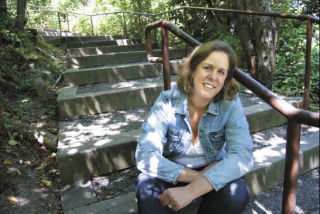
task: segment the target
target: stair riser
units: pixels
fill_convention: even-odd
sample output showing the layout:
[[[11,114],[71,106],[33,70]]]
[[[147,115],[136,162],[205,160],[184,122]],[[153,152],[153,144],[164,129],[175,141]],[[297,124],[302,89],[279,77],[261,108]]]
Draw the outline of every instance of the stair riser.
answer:
[[[100,55],[113,52],[122,52],[137,51],[141,51],[146,50],[146,46],[144,45],[129,45],[125,46],[108,46],[96,47],[80,48],[76,48],[68,49],[67,56],[70,57],[78,57],[96,55]]]
[[[96,41],[80,42],[75,42],[67,43],[67,48],[76,48],[93,47],[103,46],[120,45],[133,45],[137,42],[130,41],[132,40],[122,39],[118,39],[116,40],[107,41],[105,40]]]
[[[146,53],[145,51],[141,51],[139,52],[131,52],[123,53],[125,52],[100,55],[92,56],[80,57],[76,57],[68,58],[68,64],[69,68],[79,69],[84,68],[112,65],[121,64],[131,63],[142,62],[146,62],[147,60]],[[170,50],[170,59],[183,58],[185,54],[184,50],[180,49],[176,50]],[[161,56],[161,50],[157,50],[153,52],[155,56]]]
[[[68,43],[72,43],[77,42],[81,43],[82,42],[99,41],[103,40],[107,41],[111,41],[119,39],[121,39],[121,36],[102,36],[98,37],[86,36],[81,36],[80,33],[78,37],[74,32],[73,34],[62,32],[62,36],[61,37],[59,32],[50,32],[42,35],[41,36],[44,40],[61,39],[65,42]]]
[[[58,99],[59,116],[61,120],[70,119],[76,118],[82,115],[89,115],[106,112],[110,112],[138,107],[140,106],[153,104],[163,89],[163,86],[158,86],[122,92],[109,94],[107,93],[102,93],[98,95],[92,96],[77,96],[76,94],[69,96],[74,98],[68,99]],[[76,93],[75,89],[72,93]]]
[[[137,143],[137,139],[133,142],[127,142],[120,145],[108,148],[104,148],[96,151],[89,152],[85,154],[77,155],[63,159],[59,159],[60,178],[63,184],[69,184],[83,179],[87,179],[93,176],[100,175],[104,173],[111,172],[128,168],[135,165],[135,151]]]
[[[103,140],[112,142],[112,146],[111,144],[105,147],[95,149],[95,151],[88,154],[79,152],[76,156],[68,155],[69,149],[64,150],[62,149],[58,149],[60,176],[63,184],[69,183],[96,175],[113,172],[115,170],[124,169],[130,167],[135,166],[134,154],[138,138],[140,134],[140,130],[136,130],[128,132],[119,135],[110,137],[110,139],[103,139]],[[261,121],[268,121],[271,113],[265,114],[263,110],[259,110],[258,107],[255,113],[245,108],[247,117],[251,117]],[[273,121],[270,121],[266,126],[254,127],[255,123],[251,124],[252,120],[247,119],[251,130],[263,130],[268,128]],[[116,153],[119,160],[120,157],[121,162],[110,161],[110,157],[114,157]],[[278,114],[279,113],[272,109],[273,114],[282,117],[282,123],[286,122],[286,119]],[[281,125],[278,118],[274,123],[273,127]],[[58,145],[64,145],[62,140],[64,139],[62,135]],[[98,144],[99,140],[90,143],[94,145]],[[112,155],[107,158],[107,153]],[[92,166],[100,165],[97,167],[92,167]],[[273,116],[270,118],[274,118],[277,116]],[[118,163],[121,163],[122,168]],[[265,107],[261,108],[265,110]],[[90,148],[89,144],[87,148]]]
[[[88,42],[105,40],[106,41],[111,41],[121,39],[121,36],[99,36],[95,37],[91,36],[82,36],[80,37],[66,37],[64,38],[66,42],[70,43],[75,42]]]
[[[111,213],[115,214],[130,213],[138,213],[136,197],[134,192],[108,200],[98,201],[95,195],[91,197],[85,198],[82,197],[74,203],[70,203],[75,196],[74,191],[79,195],[88,195],[91,191],[93,194],[94,190],[92,184],[85,188],[80,184],[73,185],[67,185],[68,189],[61,192],[62,198],[62,206],[65,214],[83,214],[91,212],[93,210],[98,213]],[[283,183],[283,179],[285,163],[285,159],[284,155],[279,155],[278,159],[274,159],[267,156],[264,162],[269,163],[269,166],[262,166],[258,164],[254,165],[254,169],[245,176],[250,192],[252,198],[259,193],[274,187],[276,185]],[[299,156],[299,166],[298,175],[303,175],[303,174],[319,167],[319,145],[314,145],[309,148],[301,148]],[[197,208],[201,200],[196,200],[196,203],[190,203],[188,212],[182,212],[185,214],[196,214],[198,209]],[[312,214],[319,213],[319,210],[312,212]]]
[[[126,66],[122,66],[110,68],[111,67],[83,70],[69,70],[63,73],[64,83],[69,86],[81,85],[97,83],[102,83],[120,81],[131,80],[135,79],[152,77],[161,76],[163,73],[163,68],[162,64],[158,63],[149,63],[147,64],[134,65]],[[179,63],[178,61],[174,61],[170,63],[170,70],[172,74],[176,74],[178,69]]]

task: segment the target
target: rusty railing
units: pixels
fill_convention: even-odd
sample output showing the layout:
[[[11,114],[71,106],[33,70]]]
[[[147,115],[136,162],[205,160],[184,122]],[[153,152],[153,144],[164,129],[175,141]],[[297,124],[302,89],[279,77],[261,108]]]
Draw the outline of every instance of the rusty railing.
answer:
[[[140,28],[141,28],[141,16],[149,17],[154,21],[156,17],[162,16],[166,14],[173,14],[177,11],[182,10],[184,11],[183,15],[184,19],[185,30],[188,29],[187,22],[187,15],[186,10],[196,10],[211,11],[219,13],[237,13],[246,15],[263,16],[267,16],[279,18],[294,19],[306,21],[306,53],[305,68],[304,87],[303,108],[307,110],[309,106],[310,86],[311,64],[311,54],[312,32],[312,23],[320,23],[318,18],[306,15],[294,14],[283,13],[275,12],[266,12],[244,11],[229,9],[218,8],[196,7],[190,7],[184,6],[163,12],[155,14],[140,12],[122,11],[114,12],[99,14],[84,14],[72,12],[65,12],[54,10],[41,6],[28,3],[27,13],[31,11],[28,7],[35,7],[38,9],[34,11],[37,11],[40,15],[40,28],[42,25],[42,11],[48,11],[57,13],[58,21],[59,24],[60,36],[62,31],[61,16],[65,17],[68,27],[68,31],[70,31],[69,20],[69,14],[74,14],[88,16],[90,17],[91,29],[91,34],[94,35],[94,28],[93,17],[98,16],[107,15],[122,14],[123,34],[124,38],[128,38],[126,18],[125,14],[133,14],[138,16]],[[154,35],[156,41],[156,31]]]
[[[293,14],[286,13],[272,12],[265,12],[245,11],[230,9],[217,8],[199,7],[191,7],[183,6],[178,8],[161,13],[153,14],[153,17],[161,16],[168,13],[168,14],[173,13],[173,15],[176,11],[183,10],[184,12],[184,19],[185,29],[188,29],[187,22],[186,14],[186,10],[194,10],[213,11],[219,13],[235,13],[247,15],[276,17],[277,18],[294,19],[304,21],[306,21],[306,51],[305,70],[304,85],[304,89],[303,108],[308,110],[309,102],[309,95],[311,68],[311,54],[312,32],[312,23],[320,23],[319,19],[315,17],[307,15]]]
[[[256,94],[259,97],[265,101],[288,119],[287,128],[286,158],[285,161],[284,188],[283,192],[282,211],[283,214],[292,214],[295,212],[296,198],[296,186],[298,171],[301,123],[313,126],[319,127],[319,113],[316,113],[296,108],[265,87],[237,67],[234,74],[234,78]],[[147,25],[145,30],[146,40],[147,57],[150,62],[163,62],[164,89],[170,89],[170,76],[168,34],[168,30],[185,42],[192,46],[196,46],[201,44],[200,42],[192,37],[169,22],[164,20],[161,20]],[[163,53],[161,58],[152,56],[151,30],[161,27],[162,45]],[[307,23],[310,23],[309,18]],[[236,12],[233,9],[232,12]]]
[[[69,18],[71,14],[76,15],[86,16],[90,17],[90,19],[91,35],[95,35],[94,28],[94,24],[93,17],[100,16],[105,16],[110,15],[121,14],[122,15],[123,27],[123,34],[124,38],[128,38],[126,18],[126,14],[130,14],[137,15],[138,17],[139,23],[141,27],[141,16],[146,16],[150,17],[154,15],[152,14],[143,12],[123,11],[110,12],[106,13],[96,14],[89,14],[73,12],[68,12],[56,10],[42,6],[37,5],[29,3],[27,3],[27,11],[26,9],[27,14],[31,12],[34,12],[39,13],[40,17],[40,29],[43,30],[44,21],[43,20],[43,12],[49,12],[56,13],[57,15],[59,27],[60,35],[61,35],[63,28],[61,22],[61,16],[65,17],[65,19],[67,23],[67,30],[70,31],[70,21],[69,23],[70,18]],[[30,9],[33,7],[37,9],[34,10]],[[50,25],[49,23],[48,26]]]

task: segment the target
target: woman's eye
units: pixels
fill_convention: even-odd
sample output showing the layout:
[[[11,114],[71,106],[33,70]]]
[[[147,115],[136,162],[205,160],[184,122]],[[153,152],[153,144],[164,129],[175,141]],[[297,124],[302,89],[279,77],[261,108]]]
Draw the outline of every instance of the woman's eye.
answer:
[[[210,70],[210,67],[208,66],[204,66],[203,69],[206,70]]]
[[[221,70],[217,71],[222,75],[226,74],[225,73],[225,71]]]

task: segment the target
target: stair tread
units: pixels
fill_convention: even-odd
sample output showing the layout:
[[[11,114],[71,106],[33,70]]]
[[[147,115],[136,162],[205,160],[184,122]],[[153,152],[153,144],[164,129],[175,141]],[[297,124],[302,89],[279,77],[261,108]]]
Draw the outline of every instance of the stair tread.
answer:
[[[136,50],[132,51],[128,51],[112,52],[98,54],[94,54],[85,56],[81,56],[69,57],[71,59],[75,58],[79,59],[86,58],[101,57],[105,57],[117,55],[130,54],[146,54],[146,50]],[[170,51],[176,51],[184,53],[184,49],[178,48],[173,48],[175,49],[170,49]],[[154,53],[160,56],[160,55],[162,51],[161,49],[157,49],[153,50],[153,54]]]
[[[81,68],[71,68],[64,71],[65,72],[73,72],[86,71],[101,70],[113,68],[115,69],[120,68],[130,68],[132,66],[138,66],[151,65],[155,65],[156,63],[149,62],[145,61],[146,62],[135,62],[122,64],[118,64],[106,65],[97,67]],[[180,62],[183,60],[179,59],[171,59],[170,62]]]
[[[285,155],[285,146],[286,126],[281,126],[255,133],[252,135],[254,142],[254,149],[253,153],[256,160],[254,167],[246,176],[251,194],[255,195],[269,188],[271,188],[264,183],[264,178],[258,180],[255,175],[259,172],[268,174],[269,173],[274,174],[273,181],[273,186],[282,182],[281,178],[283,173],[283,168],[273,167],[271,169],[271,165],[276,165],[284,161]],[[66,201],[62,199],[64,210],[67,214],[76,213],[86,213],[94,210],[99,212],[106,211],[112,213],[136,213],[137,209],[136,205],[135,194],[133,191],[134,182],[127,188],[128,193],[119,195],[109,200],[103,200],[109,195],[107,186],[112,181],[108,179],[108,175],[100,175],[90,179],[92,191],[100,194],[91,197],[98,199],[97,202],[89,204],[83,204],[79,203],[77,206],[71,207],[64,206]],[[319,140],[319,128],[302,125],[301,143],[300,154],[301,154],[300,158],[304,157],[307,160],[312,159],[309,153],[310,151],[319,149],[318,138]],[[313,168],[316,163],[318,161],[313,161],[314,163],[305,165],[300,165],[299,173],[301,174]],[[260,191],[253,190],[257,185],[261,188]],[[72,194],[72,192],[63,192],[62,195],[64,195]],[[99,181],[100,185],[93,185],[94,181]],[[129,170],[137,171],[133,168]],[[113,179],[117,179],[115,174]],[[103,183],[106,178],[107,182]],[[75,189],[79,189],[77,186]],[[132,172],[131,174],[136,174]]]
[[[116,82],[106,83],[102,83],[87,85],[78,86],[70,87],[63,88],[61,92],[58,97],[58,100],[75,98],[75,96],[79,97],[96,95],[103,94],[113,94],[119,92],[136,90],[138,89],[152,87],[159,87],[163,86],[163,78],[164,77],[160,76],[159,77],[155,77],[139,79],[133,80]],[[74,90],[77,92],[71,96],[68,96],[64,97],[63,94],[66,91],[71,91],[69,90]],[[171,75],[171,82],[174,83],[176,79],[176,75]]]
[[[146,105],[146,106],[125,110],[121,110],[110,113],[94,114],[96,115],[84,116],[79,118],[71,121],[60,121],[59,126],[59,130],[60,136],[67,137],[67,139],[61,139],[59,143],[61,143],[60,146],[66,146],[63,148],[75,148],[71,145],[75,143],[79,145],[86,145],[89,138],[92,144],[94,144],[98,141],[104,138],[109,138],[113,136],[133,131],[134,133],[138,131],[145,120],[151,108],[151,105]],[[250,106],[257,105],[261,104],[266,102],[255,96],[249,95],[246,93],[240,93],[240,98],[242,103],[245,108]],[[73,130],[79,130],[76,132]]]

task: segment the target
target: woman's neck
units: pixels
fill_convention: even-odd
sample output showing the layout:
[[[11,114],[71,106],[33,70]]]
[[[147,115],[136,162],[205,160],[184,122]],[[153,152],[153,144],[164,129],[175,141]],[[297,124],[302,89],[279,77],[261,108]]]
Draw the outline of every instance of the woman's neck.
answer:
[[[189,109],[191,107],[193,109],[199,112],[205,112],[210,102],[204,102],[204,101],[200,99],[192,93],[191,92],[188,96]]]

